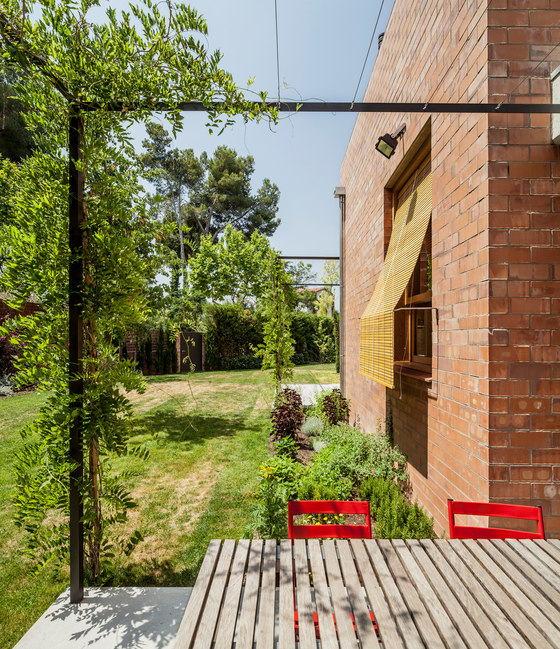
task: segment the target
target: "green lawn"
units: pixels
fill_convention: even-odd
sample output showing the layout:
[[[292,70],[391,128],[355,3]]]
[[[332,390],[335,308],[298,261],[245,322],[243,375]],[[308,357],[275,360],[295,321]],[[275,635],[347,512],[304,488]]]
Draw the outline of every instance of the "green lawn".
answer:
[[[272,398],[267,373],[249,370],[232,372],[208,372],[189,376],[171,375],[150,378],[146,393],[133,396],[136,415],[134,441],[146,443],[151,455],[145,462],[135,458],[121,459],[115,467],[133,471],[128,483],[138,503],[122,533],[140,529],[145,539],[130,557],[118,559],[112,585],[156,585],[163,586],[192,585],[210,538],[238,538],[247,534],[248,515],[252,504],[252,493],[257,483],[259,466],[267,453],[266,425]],[[0,630],[0,649],[10,649],[67,585],[68,573],[58,574],[48,568],[35,576],[29,561],[23,557],[21,533],[13,526],[10,499],[13,490],[12,457],[21,446],[20,429],[35,416],[43,400],[41,395],[29,393],[0,400]],[[296,367],[293,381],[299,383],[334,383],[339,380],[332,364]]]

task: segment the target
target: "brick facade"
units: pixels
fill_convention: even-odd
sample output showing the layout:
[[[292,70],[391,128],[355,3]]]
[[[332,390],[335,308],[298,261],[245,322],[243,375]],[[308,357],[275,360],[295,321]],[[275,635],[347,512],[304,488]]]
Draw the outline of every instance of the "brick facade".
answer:
[[[352,402],[353,411],[367,430],[374,430],[376,421],[391,412],[395,440],[407,454],[414,493],[434,516],[438,533],[447,528],[446,498],[543,504],[547,536],[560,534],[560,148],[551,144],[550,115],[454,115],[359,114],[341,170],[341,185],[347,189],[344,245],[345,392]],[[458,3],[441,0],[397,0],[365,96],[365,101],[499,102],[550,102],[549,74],[560,62],[560,50],[536,67],[560,40],[560,2],[556,0],[471,0]],[[358,374],[359,319],[375,287],[390,236],[392,186],[420,138],[429,129],[432,168],[432,303],[439,315],[432,366],[432,385],[411,377],[397,377],[395,390],[389,390]],[[394,156],[388,161],[374,149],[378,136],[395,130],[404,122],[407,129]]]

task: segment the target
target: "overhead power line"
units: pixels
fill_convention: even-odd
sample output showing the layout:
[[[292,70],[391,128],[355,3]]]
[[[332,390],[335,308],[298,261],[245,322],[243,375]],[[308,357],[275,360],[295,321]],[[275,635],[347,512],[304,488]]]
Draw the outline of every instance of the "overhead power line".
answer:
[[[360,75],[354,96],[352,102],[354,105],[359,89],[360,85],[366,66],[369,56],[374,39],[377,28],[380,18],[384,2],[384,0],[382,0],[374,27],[369,45]]]
[[[278,104],[280,104],[281,97],[280,90],[280,77],[279,54],[279,41],[278,18],[278,13],[277,0],[274,0],[275,14],[275,24],[276,46],[276,56],[277,78],[277,96]]]

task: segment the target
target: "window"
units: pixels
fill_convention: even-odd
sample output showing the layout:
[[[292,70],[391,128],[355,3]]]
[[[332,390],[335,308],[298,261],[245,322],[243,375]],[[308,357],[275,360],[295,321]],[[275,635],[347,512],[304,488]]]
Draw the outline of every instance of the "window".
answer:
[[[432,357],[432,322],[431,261],[432,257],[431,244],[431,222],[430,222],[411,278],[406,288],[401,302],[398,306],[395,316],[404,322],[400,328],[396,323],[395,354],[395,363],[404,371],[409,368],[418,371],[431,373]]]
[[[431,331],[432,313],[427,307],[431,307],[431,175],[430,156],[425,147],[414,165],[409,166],[407,173],[394,193],[395,199],[392,233],[383,267],[372,296],[360,320],[360,373],[390,388],[394,388],[394,367],[396,362],[401,368],[424,369],[431,368]]]

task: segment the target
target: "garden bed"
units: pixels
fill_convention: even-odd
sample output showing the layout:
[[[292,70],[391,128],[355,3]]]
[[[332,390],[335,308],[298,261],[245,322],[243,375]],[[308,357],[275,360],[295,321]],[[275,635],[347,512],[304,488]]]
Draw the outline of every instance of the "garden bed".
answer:
[[[287,500],[366,500],[370,502],[374,533],[380,538],[433,538],[433,522],[418,505],[407,500],[408,480],[406,458],[391,442],[386,430],[380,423],[375,434],[367,434],[358,426],[349,424],[350,405],[337,389],[321,394],[313,407],[304,412],[299,394],[287,387],[277,395],[272,411],[269,444],[270,456],[262,466],[257,505],[253,511],[253,530],[256,535],[265,538],[284,538],[287,534]],[[343,522],[334,515],[320,520],[316,514],[317,521],[306,516],[301,522]],[[361,522],[360,517],[347,515],[343,521],[351,524]]]

